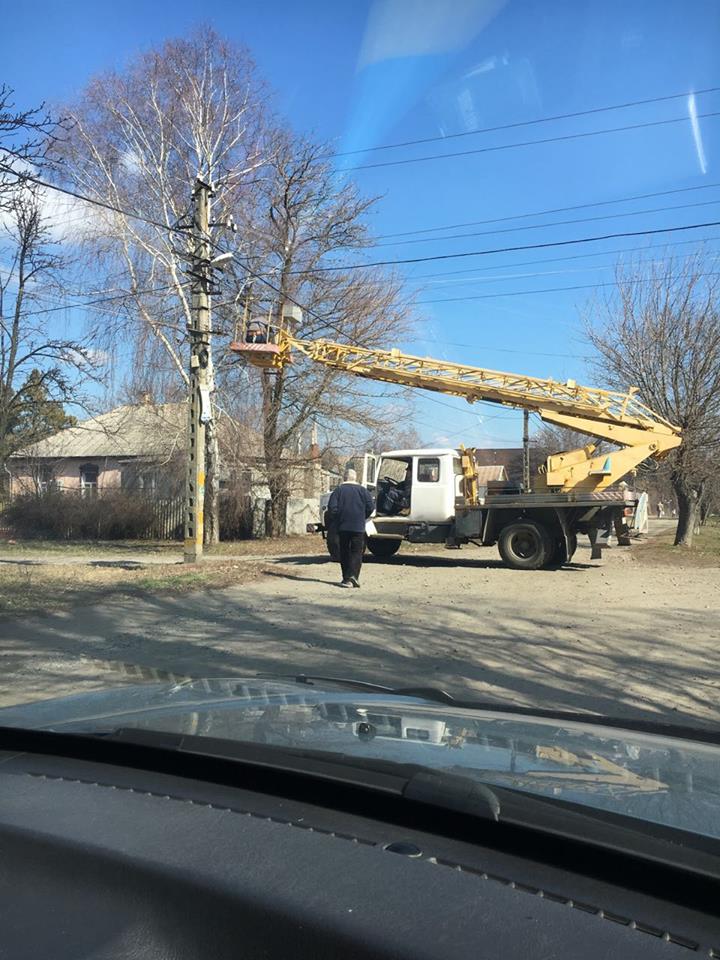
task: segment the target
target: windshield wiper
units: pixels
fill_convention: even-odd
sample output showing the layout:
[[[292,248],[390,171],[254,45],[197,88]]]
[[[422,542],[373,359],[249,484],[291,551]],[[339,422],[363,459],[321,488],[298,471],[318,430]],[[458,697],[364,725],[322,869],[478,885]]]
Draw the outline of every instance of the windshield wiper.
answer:
[[[497,712],[521,717],[538,718],[608,727],[633,732],[677,738],[720,746],[720,732],[707,728],[691,727],[654,720],[614,717],[591,712],[566,711],[537,707],[527,707],[508,703],[457,698],[438,687],[391,687],[351,678],[334,677],[308,674],[287,675],[263,674],[256,675],[262,679],[290,680],[302,685],[313,686],[317,683],[331,683],[349,688],[388,695],[416,698],[462,710]]]
[[[341,678],[316,675],[299,674],[292,677],[294,682],[312,686],[317,682],[333,683],[355,689],[373,691],[395,696],[413,697],[450,706],[459,706],[458,701],[445,691],[439,688],[431,687],[411,687],[395,688],[349,678]]]

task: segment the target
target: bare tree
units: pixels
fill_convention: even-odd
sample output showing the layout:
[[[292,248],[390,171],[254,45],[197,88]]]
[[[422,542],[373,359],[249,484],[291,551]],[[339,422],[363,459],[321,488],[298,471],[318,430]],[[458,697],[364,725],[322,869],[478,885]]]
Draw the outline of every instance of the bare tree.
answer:
[[[375,271],[343,268],[343,258],[370,243],[363,219],[374,201],[360,196],[352,183],[338,183],[327,160],[327,148],[303,139],[281,136],[268,163],[269,173],[258,198],[261,217],[243,226],[252,243],[249,272],[260,274],[268,282],[254,281],[254,310],[277,326],[285,303],[304,306],[303,324],[299,332],[305,339],[326,338],[372,347],[385,347],[409,328],[408,310],[402,299],[399,279]],[[387,392],[319,364],[299,362],[281,370],[261,373],[262,417],[265,469],[270,495],[267,530],[272,537],[284,533],[290,471],[293,459],[287,452],[297,448],[297,436],[313,422],[321,425],[326,447],[335,445],[342,434],[347,448],[349,433],[383,428],[387,419],[378,403]],[[339,268],[330,272],[323,269],[331,264]]]
[[[669,459],[670,477],[679,508],[675,544],[690,546],[707,485],[717,467],[720,448],[720,305],[718,280],[707,266],[701,252],[689,257],[617,268],[617,292],[603,306],[592,309],[587,326],[588,337],[599,354],[598,366],[610,384],[622,388],[636,384],[644,401],[666,419],[682,429],[683,442]]]
[[[44,109],[42,105],[36,108],[20,109],[14,103],[14,91],[5,84],[0,84],[0,207],[3,203],[3,199],[11,198],[19,180],[13,171],[27,171],[28,167],[37,165],[45,161],[48,148],[62,128]]]
[[[51,238],[49,224],[42,211],[42,198],[35,186],[19,184],[6,193],[0,249],[4,265],[0,277],[0,473],[4,473],[8,458],[21,447],[67,424],[62,405],[68,402],[81,403],[80,383],[94,374],[87,343],[75,338],[58,336],[53,331],[52,314],[47,315],[44,297],[38,298],[38,287],[45,289],[56,281],[65,263]]]
[[[364,442],[362,446],[362,451],[378,453],[385,451],[407,449],[418,449],[424,446],[423,440],[417,429],[412,424],[412,410],[404,410],[405,416],[397,419],[395,423],[384,429],[371,433]]]
[[[94,208],[86,231],[86,249],[102,273],[101,289],[109,295],[123,295],[125,306],[97,335],[109,344],[125,343],[135,350],[134,370],[146,393],[151,370],[157,373],[160,383],[172,392],[167,375],[169,370],[179,388],[187,387],[187,328],[192,318],[187,276],[188,242],[182,231],[187,229],[191,191],[197,175],[217,187],[212,221],[222,223],[247,202],[248,183],[263,163],[266,155],[263,104],[265,95],[247,51],[227,43],[207,27],[187,39],[169,41],[160,48],[141,55],[122,72],[112,72],[96,77],[68,112],[74,124],[61,148],[68,177],[83,193],[126,213]],[[209,474],[205,508],[207,541],[218,539],[216,479],[219,470],[216,432],[211,424],[207,432]]]

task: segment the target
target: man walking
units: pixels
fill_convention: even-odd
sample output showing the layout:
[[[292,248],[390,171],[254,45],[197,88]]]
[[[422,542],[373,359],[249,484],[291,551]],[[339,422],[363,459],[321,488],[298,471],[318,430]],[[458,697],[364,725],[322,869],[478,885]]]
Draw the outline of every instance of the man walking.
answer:
[[[365,487],[358,483],[355,469],[346,469],[343,482],[332,493],[327,506],[328,518],[338,532],[342,575],[341,588],[360,587],[359,578],[365,544],[365,525],[374,508],[373,497]]]

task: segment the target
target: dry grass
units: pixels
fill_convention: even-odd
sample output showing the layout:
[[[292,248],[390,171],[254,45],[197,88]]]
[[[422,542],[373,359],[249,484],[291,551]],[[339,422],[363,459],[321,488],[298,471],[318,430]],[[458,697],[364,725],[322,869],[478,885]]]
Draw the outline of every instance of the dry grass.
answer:
[[[128,552],[149,553],[177,553],[182,550],[182,543],[169,541],[139,541],[127,540],[105,541],[81,540],[4,539],[0,541],[0,554],[50,553],[60,555],[94,554]]]
[[[264,568],[261,563],[237,563],[230,560],[190,568],[180,563],[130,566],[126,564],[89,565],[79,564],[0,564],[0,617],[48,613],[61,608],[95,603],[110,597],[126,596],[141,597],[166,593],[176,594],[200,590],[211,590],[251,581],[262,575]]]
[[[261,562],[251,562],[254,557],[325,554],[325,545],[318,536],[303,535],[276,539],[225,542],[205,551],[209,562],[189,567],[181,562],[182,544],[139,541],[89,542],[26,541],[0,542],[0,553],[8,559],[0,563],[0,617],[47,613],[60,608],[90,604],[111,596],[141,596],[218,589],[256,579],[262,572]],[[112,560],[119,555],[133,558],[129,560]],[[158,561],[158,553],[167,557],[167,562]]]
[[[691,548],[673,545],[674,530],[658,535],[650,541],[638,545],[633,552],[638,561],[651,564],[672,565],[680,567],[703,567],[720,566],[720,519],[714,518],[709,520],[695,537]]]
[[[143,554],[162,554],[177,555],[182,554],[182,542],[121,540],[113,541],[68,541],[0,539],[0,554],[19,554],[44,553],[56,555],[105,554],[131,553],[141,560]],[[325,545],[319,535],[302,534],[274,539],[263,539],[227,541],[206,549],[207,555],[212,557],[285,555],[292,554],[325,554]]]

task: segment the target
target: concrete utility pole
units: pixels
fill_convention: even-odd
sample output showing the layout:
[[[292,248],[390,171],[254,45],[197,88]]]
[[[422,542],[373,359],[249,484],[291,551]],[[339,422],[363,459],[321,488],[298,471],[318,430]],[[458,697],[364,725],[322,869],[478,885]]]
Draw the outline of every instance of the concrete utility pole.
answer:
[[[191,251],[191,325],[189,329],[191,347],[189,377],[189,416],[187,446],[187,469],[184,559],[186,563],[199,562],[203,557],[205,476],[206,466],[205,426],[211,419],[210,393],[212,388],[210,305],[210,240],[209,235],[211,186],[197,178],[193,192],[193,225]]]
[[[530,456],[529,433],[529,412],[526,408],[523,412],[523,493],[527,493],[531,492],[530,475]]]

